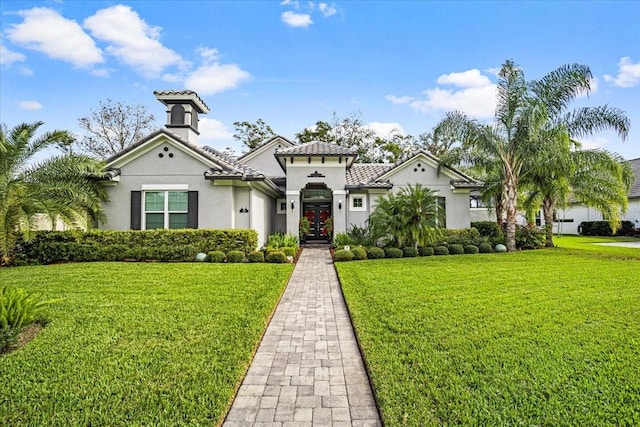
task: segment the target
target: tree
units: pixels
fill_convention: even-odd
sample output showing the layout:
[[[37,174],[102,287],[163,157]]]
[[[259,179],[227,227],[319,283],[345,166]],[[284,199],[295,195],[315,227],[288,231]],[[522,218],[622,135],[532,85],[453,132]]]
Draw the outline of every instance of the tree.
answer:
[[[10,130],[4,125],[0,126],[0,257],[3,265],[11,261],[18,236],[22,234],[28,241],[37,214],[43,215],[52,221],[58,218],[69,224],[88,226],[95,220],[102,220],[104,216],[100,203],[107,200],[106,191],[95,178],[101,174],[102,164],[89,156],[69,153],[52,157],[38,163],[33,163],[33,158],[44,150],[58,144],[69,144],[73,138],[68,132],[59,130],[48,132],[34,139],[35,134],[43,123],[39,122],[31,124],[24,123]]]
[[[90,109],[90,115],[79,119],[79,125],[86,133],[77,144],[82,151],[95,156],[101,159],[105,159],[116,154],[141,139],[148,133],[155,128],[155,117],[147,111],[146,107],[140,104],[130,105],[108,99],[104,101],[100,101],[98,107]]]
[[[437,206],[437,197],[433,191],[417,184],[401,189],[398,194],[391,193],[378,199],[376,208],[369,218],[369,224],[373,235],[376,239],[382,239],[399,247],[410,246],[416,248],[434,242],[440,235],[437,224],[442,223],[441,212]]]
[[[254,124],[246,121],[240,122],[234,122],[235,131],[233,138],[239,141],[251,151],[261,145],[262,143],[276,135],[272,128],[263,121],[263,119],[258,119]]]
[[[323,121],[317,121],[315,125],[300,132],[295,135],[297,142],[301,144],[316,141],[329,143],[333,143],[335,139],[333,135],[333,129],[332,125],[327,122]],[[334,115],[335,118],[335,112]]]

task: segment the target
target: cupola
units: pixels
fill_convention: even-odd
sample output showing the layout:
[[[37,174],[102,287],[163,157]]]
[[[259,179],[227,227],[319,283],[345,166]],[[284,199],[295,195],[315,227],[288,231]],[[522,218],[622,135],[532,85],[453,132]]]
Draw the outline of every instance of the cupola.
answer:
[[[202,99],[198,96],[196,92],[188,90],[180,91],[154,91],[155,97],[167,107],[167,121],[165,126],[173,133],[194,145],[198,145],[198,137],[199,133],[198,128],[199,114],[207,114],[209,109]]]

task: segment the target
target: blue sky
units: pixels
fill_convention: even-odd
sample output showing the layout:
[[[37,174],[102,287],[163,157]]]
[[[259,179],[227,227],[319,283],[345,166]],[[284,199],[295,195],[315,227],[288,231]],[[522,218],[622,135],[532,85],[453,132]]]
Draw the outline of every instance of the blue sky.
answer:
[[[153,97],[153,90],[188,89],[196,90],[212,110],[201,119],[201,143],[220,148],[230,146],[241,152],[240,144],[232,139],[234,121],[265,120],[276,132],[288,138],[319,120],[329,121],[335,111],[341,117],[360,111],[362,119],[383,136],[394,128],[414,136],[431,129],[447,111],[458,109],[485,121],[491,118],[495,101],[495,72],[506,59],[512,59],[524,69],[527,79],[535,79],[564,64],[576,62],[590,66],[595,77],[591,94],[578,100],[574,106],[607,104],[624,109],[631,120],[631,133],[624,144],[613,133],[601,133],[584,140],[584,147],[610,149],[630,159],[640,155],[640,2],[551,2],[460,2],[251,1],[1,1],[0,6],[0,121],[12,126],[21,122],[45,121],[45,129],[63,128],[79,133],[77,121],[105,98],[146,106],[162,127],[165,119],[164,107]]]

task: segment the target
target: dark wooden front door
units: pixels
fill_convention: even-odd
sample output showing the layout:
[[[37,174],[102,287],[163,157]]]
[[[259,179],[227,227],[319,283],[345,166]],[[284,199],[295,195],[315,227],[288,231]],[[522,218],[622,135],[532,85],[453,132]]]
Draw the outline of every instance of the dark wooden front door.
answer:
[[[331,207],[330,203],[319,203],[304,203],[303,210],[303,216],[309,220],[310,225],[310,229],[306,237],[306,241],[327,241],[329,238],[325,225],[325,221],[331,216]]]

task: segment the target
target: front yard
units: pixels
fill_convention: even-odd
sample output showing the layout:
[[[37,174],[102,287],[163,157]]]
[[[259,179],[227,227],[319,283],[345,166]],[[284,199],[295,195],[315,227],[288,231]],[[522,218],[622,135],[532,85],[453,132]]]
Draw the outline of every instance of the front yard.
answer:
[[[164,425],[215,425],[220,422],[249,363],[263,331],[292,270],[292,265],[254,264],[85,263],[0,269],[0,283],[42,292],[45,299],[64,298],[47,310],[50,322],[37,338],[21,349],[0,357],[0,425]]]
[[[585,245],[588,241],[608,239],[561,237],[555,243],[571,247],[506,254],[489,254],[365,261],[336,264],[347,301],[372,379],[385,425],[639,425],[640,419],[640,249],[619,248]]]

